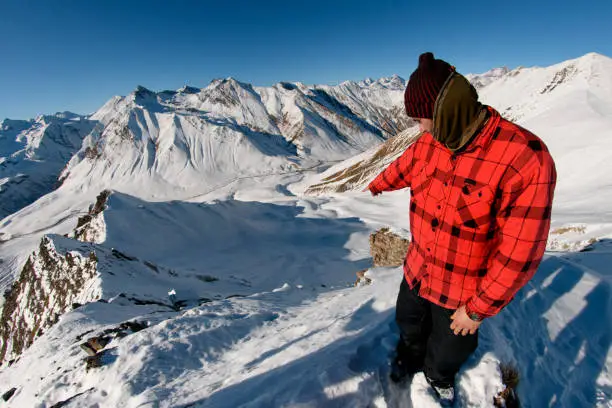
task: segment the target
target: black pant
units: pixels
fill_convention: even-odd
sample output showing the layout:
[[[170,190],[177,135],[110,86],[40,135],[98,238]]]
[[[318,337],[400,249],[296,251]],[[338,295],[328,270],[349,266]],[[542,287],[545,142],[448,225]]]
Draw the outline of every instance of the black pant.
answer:
[[[404,365],[414,372],[423,369],[426,376],[433,385],[444,387],[454,385],[456,375],[462,365],[477,348],[478,340],[478,333],[464,336],[455,334],[450,328],[452,322],[450,318],[454,310],[444,308],[418,296],[419,284],[411,290],[404,278],[402,280],[396,306],[396,321],[400,329],[400,339],[397,346],[397,355]]]

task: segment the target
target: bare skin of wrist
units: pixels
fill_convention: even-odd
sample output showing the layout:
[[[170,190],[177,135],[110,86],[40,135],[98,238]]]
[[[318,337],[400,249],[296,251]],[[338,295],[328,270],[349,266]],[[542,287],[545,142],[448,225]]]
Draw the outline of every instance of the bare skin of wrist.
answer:
[[[468,316],[464,306],[461,306],[455,311],[451,317],[452,322],[450,327],[453,331],[455,335],[460,335],[475,334],[482,322],[474,321]]]

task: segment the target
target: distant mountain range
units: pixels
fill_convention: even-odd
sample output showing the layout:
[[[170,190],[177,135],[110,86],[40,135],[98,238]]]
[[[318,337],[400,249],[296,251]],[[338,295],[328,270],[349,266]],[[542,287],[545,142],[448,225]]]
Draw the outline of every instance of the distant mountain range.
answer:
[[[91,116],[83,117],[68,113],[44,116],[28,121],[4,120],[0,128],[0,219],[22,208],[65,182],[98,189],[122,187],[128,191],[139,190],[143,182],[152,182],[164,190],[210,188],[239,176],[263,174],[311,166],[320,163],[344,159],[376,145],[399,132],[409,124],[401,103],[405,81],[397,76],[388,78],[344,83],[337,86],[308,86],[298,83],[282,83],[266,88],[254,87],[231,78],[215,80],[203,89],[187,87],[174,91],[153,92],[140,86],[126,97],[114,97]]]

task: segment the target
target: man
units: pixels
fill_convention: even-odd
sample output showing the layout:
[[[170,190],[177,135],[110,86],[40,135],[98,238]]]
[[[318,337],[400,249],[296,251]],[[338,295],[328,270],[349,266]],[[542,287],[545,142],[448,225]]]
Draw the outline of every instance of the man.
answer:
[[[401,330],[391,377],[396,382],[422,370],[443,405],[453,403],[455,377],[461,366],[476,349],[478,329],[484,319],[495,316],[533,276],[544,253],[550,225],[551,208],[556,180],[555,164],[544,143],[529,131],[500,117],[497,111],[480,103],[475,88],[448,63],[434,58],[431,52],[419,57],[419,65],[410,78],[404,96],[407,115],[419,122],[423,135],[370,183],[368,189],[374,195],[403,188],[411,188],[410,211],[411,241],[404,264],[404,275],[397,300],[396,321]]]

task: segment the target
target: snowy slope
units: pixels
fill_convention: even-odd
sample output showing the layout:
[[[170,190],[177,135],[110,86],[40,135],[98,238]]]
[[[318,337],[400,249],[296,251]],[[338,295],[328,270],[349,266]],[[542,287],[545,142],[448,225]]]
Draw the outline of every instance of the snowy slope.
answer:
[[[58,183],[58,176],[73,155],[80,149],[83,138],[93,129],[93,123],[80,116],[66,112],[53,115],[42,115],[30,121],[12,120],[6,119],[0,123],[0,219],[23,208],[54,189]]]
[[[91,118],[100,124],[86,139],[83,148],[68,166],[63,186],[0,223],[6,241],[0,244],[3,271],[20,271],[31,253],[30,279],[16,293],[47,281],[54,270],[74,278],[72,271],[90,260],[82,288],[66,292],[64,284],[40,286],[39,297],[17,295],[2,312],[12,314],[10,330],[35,339],[19,357],[12,353],[0,368],[0,393],[15,388],[7,407],[87,406],[116,407],[286,407],[290,406],[437,407],[421,374],[405,391],[389,386],[385,380],[388,360],[398,335],[392,320],[401,269],[370,268],[371,286],[352,288],[356,272],[369,266],[368,233],[382,226],[408,231],[408,191],[399,191],[374,198],[359,192],[304,194],[306,188],[361,162],[372,175],[411,141],[411,130],[377,148],[396,128],[382,126],[391,113],[382,111],[387,102],[401,102],[400,77],[331,87],[284,83],[260,90],[230,79],[215,81],[207,88],[154,93],[141,87],[128,97],[112,99]],[[575,166],[577,151],[595,155],[608,148],[605,130],[612,104],[610,59],[592,54],[552,67],[500,71],[482,76],[481,99],[506,113],[524,113],[518,120],[536,127],[553,152],[563,187],[556,198],[549,251],[534,279],[499,316],[484,323],[479,348],[458,377],[460,407],[487,407],[501,387],[499,362],[514,362],[521,374],[519,393],[524,406],[612,407],[611,299],[612,223],[609,210],[610,188],[597,175],[610,169],[606,161]],[[87,370],[82,344],[93,336],[109,338],[96,366]],[[105,205],[90,206],[102,187],[115,190]],[[334,180],[354,191],[360,186],[359,180]],[[570,102],[585,120],[577,124],[569,111]],[[45,233],[47,251],[32,253]],[[567,118],[566,133],[548,131]],[[330,162],[357,153],[348,161],[328,169]],[[580,126],[605,132],[578,133]],[[199,148],[207,143],[220,157]],[[371,104],[359,102],[361,95],[370,95]],[[406,119],[393,126],[412,127]],[[178,304],[167,295],[174,288]],[[39,329],[37,315],[46,317]]]
[[[89,303],[63,315],[13,365],[0,371],[0,383],[17,389],[8,406],[43,406],[69,400],[68,406],[186,406],[205,407],[332,406],[381,407],[392,406],[437,407],[421,374],[405,392],[389,387],[384,380],[387,361],[399,333],[392,322],[394,302],[401,274],[401,269],[374,269],[368,272],[374,283],[369,287],[347,288],[368,257],[365,242],[371,212],[391,223],[397,216],[387,210],[395,205],[408,207],[401,191],[379,199],[354,194],[345,200],[302,201],[303,209],[285,203],[232,202],[219,211],[233,217],[241,213],[249,229],[267,233],[268,246],[257,233],[242,233],[239,240],[221,239],[231,256],[215,245],[203,254],[199,270],[169,268],[155,264],[157,271],[144,263],[148,245],[141,245],[139,254],[124,252],[114,253],[103,245],[75,244],[63,237],[51,237],[58,252],[87,257],[93,249],[98,259],[102,302]],[[534,280],[500,316],[483,325],[480,348],[461,373],[458,382],[461,407],[489,407],[494,394],[501,389],[498,361],[513,361],[521,370],[523,385],[520,389],[524,406],[607,407],[611,400],[610,311],[610,275],[605,268],[612,256],[610,241],[599,243],[589,252],[554,256],[548,255]],[[155,203],[136,203],[156,212],[156,217],[177,217],[206,224],[225,223],[224,235],[238,232],[215,208],[218,204],[191,204],[192,210],[171,205],[157,211]],[[102,357],[103,367],[86,370],[81,342],[133,321],[144,322],[145,330],[112,339]],[[105,214],[128,211],[132,197],[112,196]],[[178,311],[172,310],[166,291],[174,288],[188,306]],[[361,203],[359,218],[346,218],[348,200]],[[214,267],[215,259],[235,262],[234,275]],[[236,277],[247,276],[255,265],[259,277],[250,276],[249,285]],[[201,272],[220,281],[196,278]],[[388,405],[397,400],[413,401],[406,404]],[[240,293],[251,294],[243,298],[227,296]],[[202,241],[204,250],[211,241]]]
[[[376,145],[402,128],[406,118],[396,115],[403,91],[403,81],[399,76],[375,81],[345,84],[335,87],[322,87],[283,83],[267,88],[255,88],[232,78],[216,80],[204,89],[187,87],[174,91],[153,92],[141,86],[126,97],[114,97],[89,118],[94,125],[83,141],[81,149],[72,158],[61,174],[62,186],[57,190],[40,198],[36,203],[4,218],[0,224],[0,290],[6,288],[44,233],[66,234],[101,190],[110,189],[148,200],[158,201],[182,199],[188,200],[216,192],[234,190],[239,186],[275,174],[280,175],[313,170],[330,162],[342,160]]]

